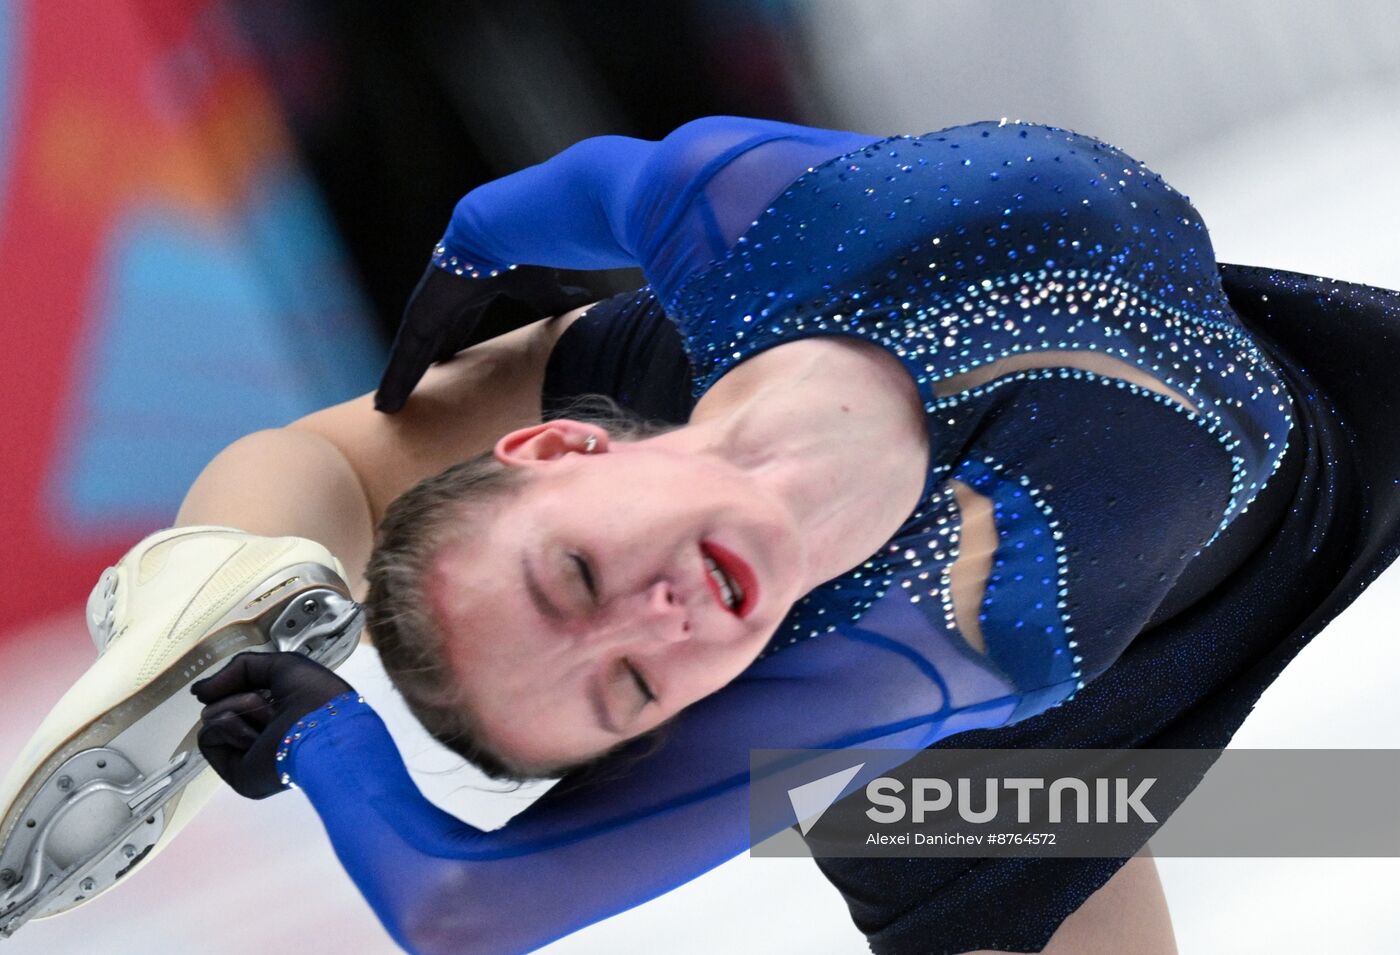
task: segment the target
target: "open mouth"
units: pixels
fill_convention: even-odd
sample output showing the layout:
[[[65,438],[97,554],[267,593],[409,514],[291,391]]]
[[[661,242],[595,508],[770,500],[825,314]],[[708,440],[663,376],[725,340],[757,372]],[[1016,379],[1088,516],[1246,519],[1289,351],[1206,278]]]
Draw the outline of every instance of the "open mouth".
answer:
[[[733,552],[711,541],[702,541],[701,550],[705,565],[707,584],[718,601],[725,609],[741,618],[746,617],[755,606],[758,592],[756,576],[749,564]]]

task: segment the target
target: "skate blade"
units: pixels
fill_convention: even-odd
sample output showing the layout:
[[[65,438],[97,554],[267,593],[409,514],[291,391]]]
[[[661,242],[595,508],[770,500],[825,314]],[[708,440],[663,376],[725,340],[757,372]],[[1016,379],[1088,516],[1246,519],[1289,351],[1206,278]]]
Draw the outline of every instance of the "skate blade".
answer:
[[[0,938],[8,937],[30,919],[59,914],[103,893],[140,863],[157,846],[184,788],[208,765],[195,742],[203,706],[188,690],[190,684],[219,670],[231,657],[243,651],[298,652],[334,669],[352,654],[364,625],[364,611],[348,597],[340,577],[318,564],[303,564],[281,570],[250,591],[250,598],[214,626],[206,637],[140,691],[75,733],[30,776],[0,827],[5,836],[0,852]]]

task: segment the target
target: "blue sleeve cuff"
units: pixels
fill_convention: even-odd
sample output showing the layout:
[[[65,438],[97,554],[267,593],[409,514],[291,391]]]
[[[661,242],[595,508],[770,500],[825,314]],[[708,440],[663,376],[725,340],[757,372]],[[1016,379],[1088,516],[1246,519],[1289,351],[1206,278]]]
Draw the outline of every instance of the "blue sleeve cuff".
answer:
[[[295,780],[295,753],[305,740],[318,733],[325,734],[334,723],[343,722],[350,716],[363,712],[378,716],[357,691],[350,690],[333,698],[323,705],[309,713],[291,727],[282,740],[276,755],[280,782],[287,788],[297,788]]]
[[[472,278],[495,277],[502,272],[515,269],[515,264],[494,264],[489,257],[454,251],[456,244],[452,242],[450,233],[434,248],[431,260],[432,264],[442,270],[460,276],[468,276]]]

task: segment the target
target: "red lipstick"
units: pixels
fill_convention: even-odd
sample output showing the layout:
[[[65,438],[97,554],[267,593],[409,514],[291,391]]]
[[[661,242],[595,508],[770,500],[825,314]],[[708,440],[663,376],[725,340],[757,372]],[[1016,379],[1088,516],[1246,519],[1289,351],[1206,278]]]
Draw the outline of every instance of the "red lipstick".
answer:
[[[705,540],[701,544],[701,550],[717,564],[724,574],[737,584],[743,593],[742,603],[732,611],[740,618],[747,617],[756,605],[759,594],[759,588],[756,574],[748,563],[732,551],[712,541]],[[711,580],[710,585],[719,597],[718,589]]]

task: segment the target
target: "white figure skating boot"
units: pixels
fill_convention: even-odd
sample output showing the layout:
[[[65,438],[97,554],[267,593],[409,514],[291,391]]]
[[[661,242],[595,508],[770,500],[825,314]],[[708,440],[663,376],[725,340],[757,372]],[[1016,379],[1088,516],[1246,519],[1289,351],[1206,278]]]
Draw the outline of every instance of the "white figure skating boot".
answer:
[[[187,689],[242,651],[299,651],[332,669],[342,664],[357,644],[364,617],[350,596],[343,567],[324,547],[306,539],[260,537],[229,528],[184,527],[162,531],[143,540],[100,578],[87,603],[88,626],[100,656],[47,716],[0,786],[0,936],[8,936],[28,919],[54,916],[95,898],[159,853],[222,784],[197,749],[196,737],[202,705]]]

